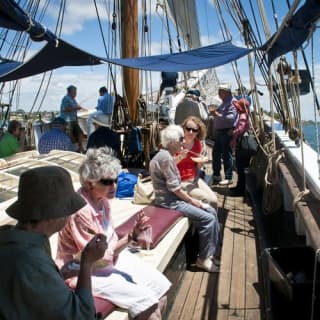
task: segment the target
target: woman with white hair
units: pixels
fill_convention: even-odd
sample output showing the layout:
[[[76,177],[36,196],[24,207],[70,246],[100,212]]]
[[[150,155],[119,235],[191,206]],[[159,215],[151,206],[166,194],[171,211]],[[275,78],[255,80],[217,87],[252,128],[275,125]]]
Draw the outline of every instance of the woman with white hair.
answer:
[[[115,197],[117,177],[121,169],[119,160],[110,154],[110,149],[105,147],[97,149],[89,149],[85,160],[79,168],[81,186],[79,193],[86,201],[86,206],[71,216],[66,226],[59,234],[57,261],[63,263],[69,260],[80,251],[91,238],[93,233],[103,233],[107,236],[108,247],[99,268],[95,272],[92,278],[93,295],[107,299],[119,307],[126,308],[133,319],[156,320],[161,320],[166,306],[166,294],[171,284],[164,275],[154,268],[149,267],[127,249],[132,239],[136,241],[140,233],[148,228],[147,223],[148,218],[141,212],[138,217],[133,229],[125,236],[119,239],[114,229],[110,212],[109,200]],[[76,282],[73,278],[68,284],[73,287]]]
[[[219,225],[216,210],[210,206],[192,197],[182,188],[181,179],[174,156],[177,152],[181,151],[184,141],[184,131],[180,126],[174,125],[170,125],[161,131],[161,148],[151,161],[149,168],[152,181],[155,193],[155,204],[159,206],[176,210],[180,212],[190,219],[197,230],[199,235],[199,251],[196,265],[203,270],[210,272],[219,272],[219,262],[215,257],[216,250],[219,242]]]

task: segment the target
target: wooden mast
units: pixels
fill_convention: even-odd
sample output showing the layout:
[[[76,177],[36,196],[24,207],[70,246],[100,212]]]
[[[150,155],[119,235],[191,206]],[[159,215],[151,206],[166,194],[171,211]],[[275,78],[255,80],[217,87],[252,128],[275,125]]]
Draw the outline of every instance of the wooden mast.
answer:
[[[137,57],[139,54],[138,27],[138,0],[121,0],[121,54],[123,58]],[[138,111],[136,106],[136,102],[139,95],[139,70],[123,67],[123,78],[124,96],[127,101],[130,118],[134,125],[138,119]]]

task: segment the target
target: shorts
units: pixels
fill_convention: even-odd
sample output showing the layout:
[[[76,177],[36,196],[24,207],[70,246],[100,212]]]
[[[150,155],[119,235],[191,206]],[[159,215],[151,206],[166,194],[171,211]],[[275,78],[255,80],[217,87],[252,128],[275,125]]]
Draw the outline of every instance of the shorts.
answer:
[[[160,272],[156,269],[147,265],[137,256],[125,249],[120,254],[116,264],[111,272],[107,271],[110,268],[106,268],[106,276],[92,276],[92,281],[93,295],[110,300],[109,301],[122,308],[128,309],[129,314],[133,318],[152,306],[158,303],[160,298],[166,294],[171,285],[170,281]]]
[[[67,122],[67,124],[66,133],[70,136],[72,143],[80,142],[79,141],[81,136],[83,136],[83,133],[77,121],[69,121],[71,122]]]

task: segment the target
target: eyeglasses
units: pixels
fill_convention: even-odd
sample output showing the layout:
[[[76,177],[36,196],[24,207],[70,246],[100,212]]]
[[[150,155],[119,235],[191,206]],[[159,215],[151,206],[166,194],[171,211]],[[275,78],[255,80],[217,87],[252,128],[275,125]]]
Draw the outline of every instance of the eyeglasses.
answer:
[[[193,132],[197,133],[199,130],[199,129],[187,127],[185,127],[185,130],[189,132]]]
[[[117,183],[117,179],[100,179],[99,182],[104,185],[106,186],[110,186]]]

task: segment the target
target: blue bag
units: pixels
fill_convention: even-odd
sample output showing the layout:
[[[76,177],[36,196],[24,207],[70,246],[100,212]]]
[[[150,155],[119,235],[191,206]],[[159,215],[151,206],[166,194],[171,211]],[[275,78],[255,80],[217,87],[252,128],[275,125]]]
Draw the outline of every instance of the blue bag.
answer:
[[[137,176],[131,173],[125,172],[121,172],[118,176],[117,189],[116,193],[116,197],[119,198],[133,197],[134,193],[134,187],[137,182]]]

